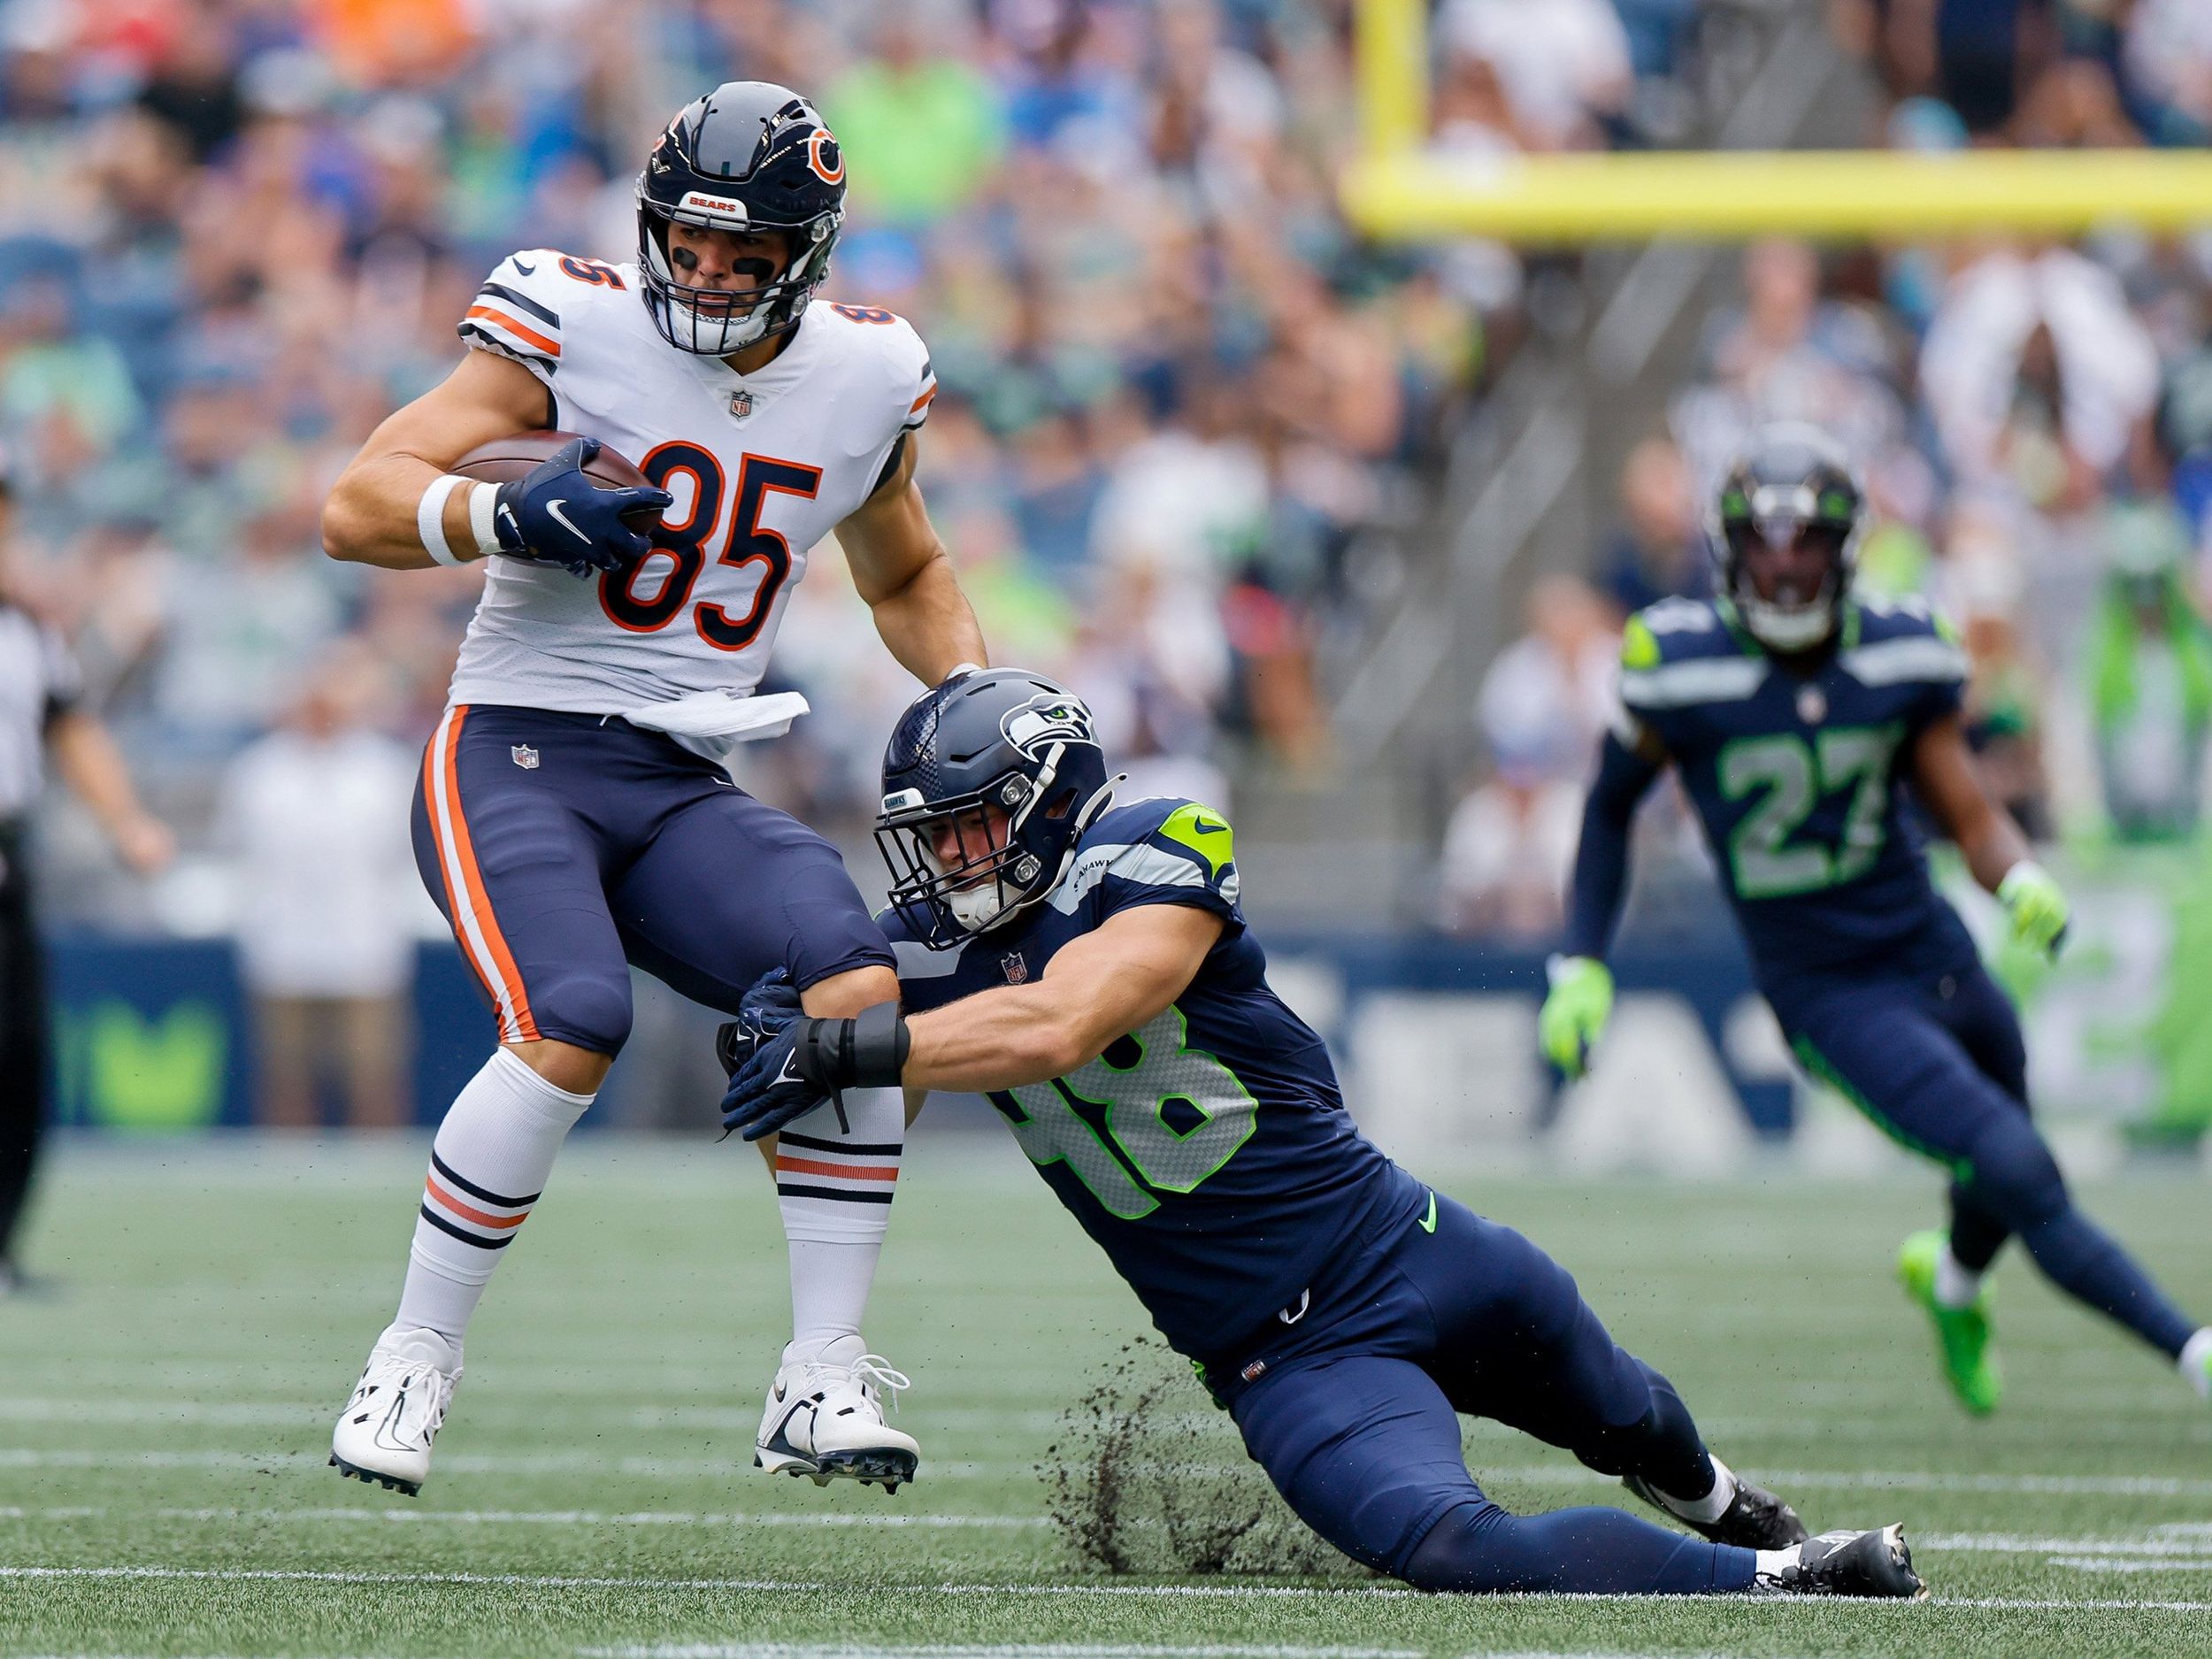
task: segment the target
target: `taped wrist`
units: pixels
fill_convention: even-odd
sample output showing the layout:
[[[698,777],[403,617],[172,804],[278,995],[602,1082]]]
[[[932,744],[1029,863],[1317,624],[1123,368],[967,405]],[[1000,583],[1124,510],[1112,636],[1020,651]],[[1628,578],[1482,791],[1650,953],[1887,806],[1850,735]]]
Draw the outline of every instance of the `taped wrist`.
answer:
[[[853,1019],[806,1019],[794,1052],[799,1075],[818,1087],[836,1092],[849,1087],[891,1087],[899,1086],[910,1047],[910,1034],[896,1004],[888,1002],[870,1008]]]

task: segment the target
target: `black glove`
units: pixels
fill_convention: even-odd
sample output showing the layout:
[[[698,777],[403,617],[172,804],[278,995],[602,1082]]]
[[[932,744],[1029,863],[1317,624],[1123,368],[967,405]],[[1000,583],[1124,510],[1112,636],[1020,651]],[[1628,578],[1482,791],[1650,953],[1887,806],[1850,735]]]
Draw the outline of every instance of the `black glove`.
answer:
[[[787,971],[779,966],[761,977],[742,996],[736,1018],[722,1025],[718,1030],[716,1053],[726,1077],[732,1076],[767,1041],[803,1016],[799,994],[792,985]]]
[[[623,516],[641,507],[664,510],[673,502],[670,492],[654,488],[608,487],[592,480],[582,470],[603,447],[597,439],[584,437],[564,445],[523,477],[497,486],[494,515],[495,531],[502,555],[534,562],[557,565],[581,577],[593,571],[617,572],[645,557],[652,546],[648,534],[629,526]]]
[[[886,1002],[850,1019],[797,1018],[759,1042],[732,1076],[722,1103],[725,1130],[740,1131],[747,1141],[756,1141],[776,1131],[849,1087],[897,1087],[910,1045],[907,1029],[895,1004]]]

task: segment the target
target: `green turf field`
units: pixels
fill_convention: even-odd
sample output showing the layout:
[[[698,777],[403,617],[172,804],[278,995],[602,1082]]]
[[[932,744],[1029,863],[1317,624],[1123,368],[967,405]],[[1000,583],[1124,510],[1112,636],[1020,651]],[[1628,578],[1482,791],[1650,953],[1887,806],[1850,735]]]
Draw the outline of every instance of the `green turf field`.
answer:
[[[430,1486],[414,1502],[341,1480],[324,1464],[329,1421],[395,1294],[421,1148],[68,1146],[53,1164],[30,1254],[64,1283],[54,1300],[0,1304],[0,1655],[647,1655],[787,1659],[856,1653],[1236,1659],[1428,1655],[2212,1655],[2212,1415],[2162,1365],[2057,1301],[2014,1261],[2000,1273],[1999,1315],[2013,1393],[1995,1421],[1967,1422],[1936,1386],[1925,1334],[1887,1278],[1896,1239],[1935,1212],[1932,1177],[1829,1187],[1787,1179],[1706,1188],[1471,1179],[1439,1184],[1537,1238],[1572,1267],[1617,1334],[1672,1375],[1722,1455],[1790,1494],[1816,1526],[1907,1520],[1936,1601],[1916,1606],[1795,1602],[1472,1600],[1417,1597],[1340,1567],[1288,1578],[1292,1540],[1263,1525],[1229,1574],[1112,1576],[1083,1563],[1047,1519],[1046,1448],[1067,1442],[1056,1419],[1143,1325],[1135,1305],[1005,1141],[923,1136],[902,1194],[870,1336],[917,1383],[901,1418],[924,1443],[921,1479],[899,1495],[766,1479],[749,1468],[751,1429],[786,1318],[780,1241],[763,1171],[734,1146],[577,1143],[492,1290]],[[2212,1211],[2202,1180],[2176,1176],[2089,1187],[2087,1200],[2197,1308],[2212,1308]],[[1253,1502],[1249,1477],[1221,1464],[1221,1423],[1184,1392],[1131,1461],[1226,1509]],[[1492,1492],[1524,1508],[1618,1496],[1562,1455],[1479,1425],[1469,1455]],[[1126,1532],[1156,1564],[1187,1541],[1141,1525]]]

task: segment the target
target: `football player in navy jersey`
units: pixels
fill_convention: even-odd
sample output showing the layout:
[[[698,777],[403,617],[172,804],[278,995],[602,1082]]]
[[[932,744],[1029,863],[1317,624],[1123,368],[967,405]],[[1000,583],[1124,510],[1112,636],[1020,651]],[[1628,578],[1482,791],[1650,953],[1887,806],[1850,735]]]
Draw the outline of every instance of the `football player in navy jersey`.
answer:
[[[918,699],[898,725],[887,754],[878,838],[893,869],[891,937],[907,1011],[811,1019],[772,978],[756,987],[726,1041],[726,1123],[757,1137],[853,1087],[904,1086],[912,1109],[932,1087],[987,1094],[1055,1194],[1107,1253],[1172,1346],[1187,1356],[1294,1511],[1331,1543],[1364,1564],[1434,1590],[1686,1594],[1772,1591],[1891,1596],[1923,1594],[1900,1526],[1809,1538],[1790,1508],[1712,1458],[1667,1379],[1614,1344],[1567,1274],[1526,1240],[1425,1187],[1363,1139],[1343,1108],[1324,1044],[1268,987],[1264,957],[1240,910],[1233,832],[1220,813],[1186,799],[1117,803],[1088,710],[1058,685],[1018,670],[990,670],[960,678]],[[1513,1516],[1483,1494],[1461,1454],[1460,1413],[1491,1417],[1565,1448],[1701,1536],[1694,1540],[1608,1507]]]
[[[1606,739],[1585,815],[1563,956],[1555,959],[1540,1028],[1548,1056],[1569,1076],[1579,1075],[1609,1013],[1613,985],[1603,961],[1625,887],[1630,826],[1639,799],[1671,764],[1699,814],[1767,998],[1805,1071],[1833,1087],[1896,1140],[1950,1170],[1950,1227],[1909,1238],[1898,1260],[1904,1286],[1933,1320],[1944,1375],[1970,1412],[1988,1413],[2001,1396],[1983,1277],[2005,1241],[2016,1234],[2047,1278],[2171,1358],[2200,1393],[2212,1398],[2212,1333],[2182,1316],[2119,1245],[2081,1214],[2028,1113],[2024,1041],[2013,1008],[1983,966],[1959,917],[1932,887],[1919,839],[1900,800],[1903,785],[1957,845],[1976,880],[2003,902],[2018,940],[2055,953],[2065,931],[2067,902],[2013,822],[1978,784],[1959,715],[1968,663],[1947,626],[1919,604],[1879,605],[1851,595],[1862,498],[1843,452],[1818,430],[1793,423],[1759,433],[1720,488],[1713,540],[1721,567],[1714,600],[1671,599],[1632,617],[1624,632],[1617,728]]]

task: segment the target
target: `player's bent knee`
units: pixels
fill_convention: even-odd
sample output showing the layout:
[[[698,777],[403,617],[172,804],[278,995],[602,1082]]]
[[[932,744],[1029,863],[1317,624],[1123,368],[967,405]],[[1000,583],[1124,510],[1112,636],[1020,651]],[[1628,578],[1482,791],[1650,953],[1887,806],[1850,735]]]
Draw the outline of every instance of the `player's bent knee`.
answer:
[[[1553,1575],[1548,1564],[1529,1561],[1523,1520],[1486,1499],[1449,1510],[1431,1527],[1398,1576],[1415,1588],[1437,1593],[1496,1594],[1547,1588]]]
[[[556,979],[542,987],[534,987],[539,1029],[557,1043],[593,1054],[599,1059],[602,1074],[630,1035],[633,1014],[630,985],[626,974],[578,973]]]
[[[2008,1116],[1994,1120],[1971,1141],[1967,1159],[1971,1171],[1967,1188],[1978,1201],[2016,1230],[2031,1226],[2062,1211],[2069,1202],[2063,1178],[2050,1150],[2024,1116]]]
[[[595,1094],[611,1064],[613,1056],[557,1040],[541,1039],[503,1046],[546,1082],[570,1094]]]
[[[809,1017],[818,1018],[850,1018],[868,1008],[899,1000],[897,976],[889,967],[870,964],[831,976],[811,985],[802,994],[802,1005]]]

